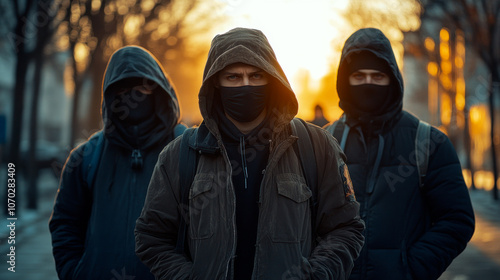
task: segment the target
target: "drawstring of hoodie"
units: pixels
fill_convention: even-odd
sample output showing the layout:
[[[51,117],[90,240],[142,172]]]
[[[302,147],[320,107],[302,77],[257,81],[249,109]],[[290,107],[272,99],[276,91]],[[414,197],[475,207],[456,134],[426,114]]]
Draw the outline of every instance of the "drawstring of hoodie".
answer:
[[[387,122],[383,122],[380,128],[378,135],[378,147],[377,154],[374,166],[372,173],[368,182],[367,191],[368,194],[371,194],[373,192],[376,182],[379,168],[383,153],[384,149],[385,142],[383,137],[382,134],[384,130],[384,128],[387,124]]]
[[[244,173],[245,184],[245,189],[247,189],[247,185],[248,173],[246,157],[245,144],[244,136],[241,136],[240,139],[240,150],[242,165],[242,169]]]
[[[383,153],[385,143],[382,135],[378,133],[378,147],[377,154],[372,172],[368,181],[366,192],[370,194],[373,192],[376,182],[379,168]],[[342,136],[340,144],[342,150],[345,150],[345,147],[349,132],[350,132],[350,126],[345,122],[345,127]],[[360,139],[363,145],[365,153],[367,153],[367,147],[364,135],[361,128],[358,126],[356,128],[360,135]]]
[[[377,179],[378,171],[380,164],[384,148],[384,139],[380,133],[378,136],[379,140],[378,147],[377,155],[372,173],[369,180],[367,188],[367,193],[370,194],[372,193]]]

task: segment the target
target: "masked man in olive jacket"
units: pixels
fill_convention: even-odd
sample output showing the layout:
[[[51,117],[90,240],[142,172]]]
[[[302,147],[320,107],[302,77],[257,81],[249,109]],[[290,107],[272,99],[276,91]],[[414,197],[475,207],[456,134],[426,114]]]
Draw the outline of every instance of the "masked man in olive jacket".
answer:
[[[159,279],[346,279],[363,244],[362,232],[364,225],[358,216],[358,204],[354,198],[344,157],[336,141],[322,129],[312,125],[307,125],[314,148],[314,156],[317,166],[317,194],[313,194],[305,179],[295,147],[297,136],[293,135],[290,124],[298,109],[297,101],[288,81],[267,39],[261,31],[251,29],[237,28],[213,38],[204,73],[203,83],[199,93],[199,106],[204,120],[198,129],[196,138],[188,145],[199,153],[196,174],[189,191],[188,224],[186,239],[186,252],[176,252],[175,248],[183,209],[179,204],[181,197],[179,186],[179,155],[183,136],[170,143],[161,153],[150,183],[144,208],[136,226],[136,253]],[[310,203],[312,195],[317,195],[316,216],[312,217]]]
[[[182,126],[179,122],[180,113],[176,94],[163,69],[151,53],[140,47],[128,46],[118,50],[112,55],[106,69],[102,92],[102,115],[104,123],[104,130],[98,132],[87,141],[71,152],[63,170],[58,193],[50,222],[50,229],[52,236],[53,253],[59,278],[66,280],[85,279],[89,280],[130,279],[155,279],[148,269],[135,254],[134,226],[136,220],[141,212],[152,172],[160,152],[174,137],[174,130]]]
[[[474,216],[468,191],[463,178],[460,163],[451,142],[441,131],[419,122],[419,119],[402,109],[403,91],[403,81],[389,41],[379,29],[368,28],[357,31],[348,38],[344,45],[338,71],[337,89],[344,116],[326,129],[338,139],[346,155],[357,199],[361,205],[360,213],[367,226],[364,234],[366,241],[360,256],[357,260],[350,279],[417,279],[426,280],[437,279],[457,255],[464,250],[474,231]],[[428,134],[422,134],[426,129]]]

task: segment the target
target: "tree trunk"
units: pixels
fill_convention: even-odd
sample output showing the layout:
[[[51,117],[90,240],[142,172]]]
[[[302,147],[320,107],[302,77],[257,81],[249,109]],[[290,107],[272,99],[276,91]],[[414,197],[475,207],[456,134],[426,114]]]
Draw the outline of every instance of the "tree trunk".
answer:
[[[78,117],[78,110],[80,103],[80,95],[82,83],[80,81],[84,79],[79,79],[77,70],[76,63],[74,56],[74,47],[71,47],[71,60],[73,71],[74,90],[73,95],[71,115],[70,128],[70,138],[69,145],[71,149],[75,146],[75,142],[77,137],[77,132],[80,131],[80,125]]]
[[[90,71],[92,80],[92,89],[90,99],[90,105],[88,109],[87,127],[89,132],[94,131],[101,128],[101,122],[102,118],[100,113],[101,111],[101,98],[102,86],[103,78],[106,67],[103,57],[103,51],[100,47],[93,53],[92,63]]]
[[[494,199],[497,200],[499,199],[498,190],[498,183],[497,185],[498,178],[497,157],[495,141],[495,97],[499,93],[500,85],[500,74],[495,64],[492,70],[492,78],[490,88],[489,103],[489,107],[491,123],[491,129],[490,133],[491,143],[492,165],[494,180],[493,191],[492,189]]]
[[[7,161],[16,165],[18,170],[17,174],[19,175],[19,169],[22,165],[19,161],[20,146],[22,129],[23,119],[24,100],[26,80],[26,71],[27,73],[29,59],[25,50],[24,42],[19,42],[16,52],[17,51],[15,74],[15,83],[14,87],[12,123],[11,127],[10,140],[8,144],[8,150]],[[22,198],[19,194],[16,198],[17,209],[18,213],[22,202]],[[22,25],[19,21],[16,30],[16,34],[22,34]],[[19,184],[16,184],[16,193],[22,193],[22,191]],[[7,203],[4,208],[7,214]]]
[[[471,139],[470,130],[469,111],[467,103],[464,109],[464,142],[466,153],[466,168],[470,171],[471,189],[474,190],[476,189],[474,181],[474,168],[472,165],[472,159],[471,161],[472,156]]]
[[[28,166],[28,187],[27,198],[28,200],[27,209],[37,209],[38,204],[37,201],[39,190],[38,192],[37,184],[39,168],[38,159],[36,152],[38,133],[38,114],[41,84],[41,79],[43,63],[43,51],[37,49],[35,60],[33,98],[32,96],[29,135],[29,143]]]

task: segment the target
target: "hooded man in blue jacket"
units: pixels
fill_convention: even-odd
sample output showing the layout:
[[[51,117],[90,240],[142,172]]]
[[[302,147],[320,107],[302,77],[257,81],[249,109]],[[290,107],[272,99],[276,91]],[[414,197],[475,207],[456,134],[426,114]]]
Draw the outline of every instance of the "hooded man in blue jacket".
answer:
[[[468,191],[463,178],[460,163],[448,137],[438,130],[427,126],[428,136],[420,142],[416,140],[418,127],[424,127],[416,117],[402,110],[403,81],[389,41],[379,29],[368,28],[357,31],[348,38],[344,45],[338,71],[337,88],[341,107],[344,111],[343,117],[325,128],[340,141],[346,156],[357,199],[361,205],[360,214],[366,224],[364,246],[349,279],[420,279],[424,280],[437,279],[455,258],[464,250],[474,231],[474,216]],[[419,166],[420,159],[426,159],[427,172]],[[427,153],[420,147],[427,147]]]
[[[102,92],[102,114],[104,122],[104,129],[71,152],[64,168],[57,197],[50,222],[54,258],[59,279],[126,279],[154,279],[148,268],[135,256],[134,228],[144,203],[148,184],[159,153],[174,137],[174,128],[179,128],[180,111],[175,91],[159,63],[151,53],[141,47],[127,46],[116,51],[110,59],[105,74]],[[96,164],[87,158],[97,158]]]

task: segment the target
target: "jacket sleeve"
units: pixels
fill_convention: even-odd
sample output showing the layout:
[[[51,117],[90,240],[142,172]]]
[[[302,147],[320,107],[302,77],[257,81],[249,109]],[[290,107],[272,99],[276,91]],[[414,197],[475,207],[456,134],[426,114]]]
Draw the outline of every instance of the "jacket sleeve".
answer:
[[[359,216],[359,203],[355,199],[351,181],[345,163],[345,156],[342,152],[336,140],[324,130],[310,128],[311,134],[320,140],[314,142],[318,171],[318,206],[316,222],[316,230],[318,243],[309,259],[313,279],[347,279],[354,265],[354,261],[358,256],[364,243],[362,232],[364,228],[364,223]]]
[[[448,138],[442,133],[433,128],[429,148],[430,153],[428,170],[423,189],[424,198],[430,210],[431,227],[419,240],[410,246],[408,255],[409,265],[415,279],[437,279],[457,256],[464,250],[474,231],[475,224],[473,211],[467,187],[464,181],[460,164],[456,152]]]
[[[147,265],[155,276],[159,279],[189,279],[192,263],[185,255],[176,253],[175,250],[180,218],[178,207],[180,199],[179,189],[178,152],[181,137],[179,137],[170,143],[160,154],[149,185],[144,207],[141,214],[136,223],[135,231],[136,249],[136,253],[143,263]]]
[[[72,279],[76,268],[84,252],[84,247],[88,221],[90,216],[91,206],[92,201],[90,189],[82,178],[82,162],[83,146],[72,151],[65,164],[62,173],[60,183],[53,210],[49,223],[49,228],[51,233],[54,258],[59,279],[64,280],[68,280]]]

